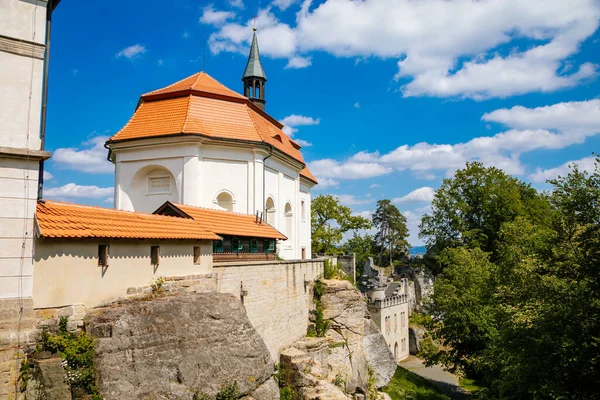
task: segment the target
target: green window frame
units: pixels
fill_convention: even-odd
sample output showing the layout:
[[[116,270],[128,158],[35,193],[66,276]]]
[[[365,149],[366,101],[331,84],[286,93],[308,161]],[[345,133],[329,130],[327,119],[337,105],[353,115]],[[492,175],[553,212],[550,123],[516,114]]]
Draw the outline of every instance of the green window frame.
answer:
[[[258,251],[258,243],[257,239],[252,238],[251,240],[250,238],[250,252],[253,253],[257,253]]]
[[[223,253],[224,251],[223,245],[223,241],[221,240],[217,240],[213,241],[213,253]]]
[[[264,252],[267,253],[271,253],[275,251],[275,241],[271,239],[269,239],[264,241]]]
[[[232,241],[232,252],[242,252],[243,250],[243,240],[240,238],[233,238]]]

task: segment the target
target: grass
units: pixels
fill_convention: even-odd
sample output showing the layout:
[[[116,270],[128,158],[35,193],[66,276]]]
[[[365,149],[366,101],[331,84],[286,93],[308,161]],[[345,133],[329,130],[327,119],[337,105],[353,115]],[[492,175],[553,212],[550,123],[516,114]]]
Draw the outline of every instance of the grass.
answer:
[[[402,367],[398,367],[391,381],[384,387],[380,390],[391,396],[392,400],[402,400],[406,399],[421,400],[450,400],[450,398],[443,394],[436,386],[426,379]]]
[[[459,379],[459,384],[462,388],[468,392],[475,392],[481,389],[480,387],[474,379],[464,378],[466,377],[462,377],[460,378]]]

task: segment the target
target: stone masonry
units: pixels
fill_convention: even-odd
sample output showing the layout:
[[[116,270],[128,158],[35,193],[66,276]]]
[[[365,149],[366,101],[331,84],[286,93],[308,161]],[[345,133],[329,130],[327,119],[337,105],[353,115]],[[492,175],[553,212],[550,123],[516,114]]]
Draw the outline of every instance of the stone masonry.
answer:
[[[250,321],[265,342],[273,360],[277,360],[282,349],[290,346],[297,340],[305,336],[308,327],[309,311],[312,305],[312,297],[310,287],[323,273],[323,260],[305,260],[297,261],[263,262],[231,264],[215,264],[213,269],[218,275],[218,293],[230,293],[241,299],[244,305]]]

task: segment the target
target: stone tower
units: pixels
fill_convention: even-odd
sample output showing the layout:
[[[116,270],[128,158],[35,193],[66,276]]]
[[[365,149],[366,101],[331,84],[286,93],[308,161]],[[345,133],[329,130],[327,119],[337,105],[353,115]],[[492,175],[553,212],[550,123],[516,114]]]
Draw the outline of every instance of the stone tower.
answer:
[[[263,110],[264,110],[266,101],[265,98],[265,90],[264,86],[267,80],[264,70],[261,63],[256,33],[256,28],[254,30],[253,38],[247,63],[242,79],[244,86],[244,96],[248,97],[252,102]]]

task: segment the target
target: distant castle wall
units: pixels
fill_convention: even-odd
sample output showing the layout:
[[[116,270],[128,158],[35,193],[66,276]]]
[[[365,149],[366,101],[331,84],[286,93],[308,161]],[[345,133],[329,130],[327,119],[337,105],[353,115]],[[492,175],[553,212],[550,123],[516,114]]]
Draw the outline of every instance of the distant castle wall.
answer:
[[[297,340],[305,336],[308,327],[309,311],[312,306],[312,299],[311,286],[323,273],[323,260],[318,259],[299,261],[287,261],[229,264],[215,264],[212,271],[218,275],[218,291],[222,293],[230,293],[241,297],[250,321],[265,342],[274,360],[279,359],[279,354],[282,349],[291,345]]]

